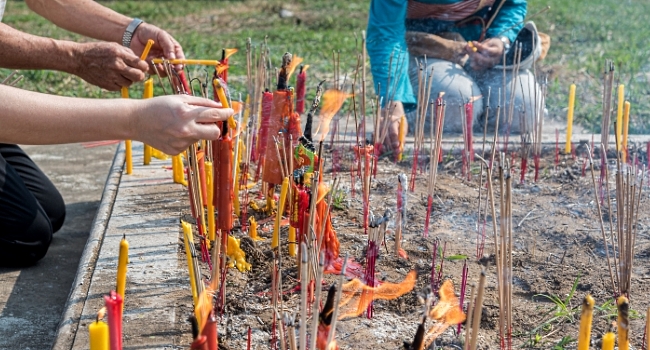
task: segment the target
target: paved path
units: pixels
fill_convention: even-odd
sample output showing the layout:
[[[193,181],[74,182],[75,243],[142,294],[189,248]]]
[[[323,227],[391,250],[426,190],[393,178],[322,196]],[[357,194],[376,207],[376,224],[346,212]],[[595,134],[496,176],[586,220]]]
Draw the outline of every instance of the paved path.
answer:
[[[87,149],[78,144],[55,146],[24,146],[26,151],[51,179],[62,193],[66,203],[67,215],[66,221],[62,229],[54,235],[52,244],[46,256],[36,266],[20,269],[12,269],[0,268],[0,349],[49,349],[53,342],[64,305],[67,299],[88,234],[93,219],[100,199],[108,171],[117,146],[106,146]]]

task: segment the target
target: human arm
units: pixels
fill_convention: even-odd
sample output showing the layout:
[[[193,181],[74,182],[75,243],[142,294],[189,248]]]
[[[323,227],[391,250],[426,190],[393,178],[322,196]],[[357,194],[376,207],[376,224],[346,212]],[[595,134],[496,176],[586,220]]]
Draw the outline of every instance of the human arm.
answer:
[[[35,12],[62,28],[82,35],[101,40],[121,44],[123,35],[132,18],[118,13],[92,0],[26,0],[27,5]],[[144,49],[148,39],[154,39],[154,44],[147,59],[162,57],[170,59],[185,58],[182,48],[178,42],[167,32],[151,24],[143,23],[136,30],[132,39],[130,48],[139,57]]]
[[[500,36],[504,36],[512,43],[514,42],[519,32],[523,27],[525,18],[527,13],[527,0],[503,0],[505,1],[492,23],[486,32],[486,38],[496,38]],[[499,5],[495,4],[492,6],[495,7]]]
[[[367,49],[376,93],[381,96],[384,105],[390,100],[395,101],[395,104],[402,108],[389,108],[394,114],[403,111],[403,103],[412,104],[416,102],[408,74],[409,55],[405,40],[406,29],[405,24],[407,0],[372,0],[370,8],[367,31]],[[391,122],[389,126],[389,133],[386,139],[388,146],[394,149],[398,148],[397,133],[393,125],[401,116],[391,115]]]
[[[164,96],[146,100],[124,99],[87,99],[64,97],[37,93],[0,85],[0,94],[3,98],[0,110],[0,120],[2,124],[0,131],[0,143],[40,144],[55,144],[113,139],[130,139],[142,141],[168,154],[177,154],[184,150],[192,143],[202,139],[213,140],[219,137],[220,131],[215,123],[226,119],[233,114],[232,109],[221,109],[218,103],[205,99],[188,96]]]
[[[142,61],[130,50],[114,43],[79,43],[36,36],[19,31],[7,25],[0,23],[0,67],[16,69],[41,69],[56,70],[74,74],[90,83],[112,91],[117,91],[123,86],[130,86],[133,82],[145,79],[144,73],[148,68],[147,62]]]
[[[509,44],[513,43],[522,27],[527,11],[527,0],[503,0],[504,2],[490,26],[486,32],[486,39],[482,42],[473,42],[476,52],[469,44],[466,49],[470,56],[470,65],[473,70],[483,70],[492,68],[502,60],[504,48],[504,40]],[[500,4],[494,4],[493,8],[498,8]]]

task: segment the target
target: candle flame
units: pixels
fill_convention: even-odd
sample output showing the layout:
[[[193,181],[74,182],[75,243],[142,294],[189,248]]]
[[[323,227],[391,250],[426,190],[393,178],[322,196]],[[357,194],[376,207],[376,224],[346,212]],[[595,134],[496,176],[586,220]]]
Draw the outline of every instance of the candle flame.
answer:
[[[378,299],[387,300],[393,300],[413,290],[416,282],[417,273],[412,269],[407,275],[402,282],[398,283],[385,282],[376,287],[368,286],[359,279],[355,279],[343,285],[343,297],[339,307],[344,307],[351,302],[351,306],[346,307],[345,311],[339,319],[344,319],[350,317],[357,317],[363,313],[371,302]]]
[[[323,94],[322,101],[322,106],[319,118],[320,122],[319,126],[316,132],[317,134],[322,129],[320,142],[321,140],[322,142],[329,131],[330,125],[332,119],[341,108],[346,99],[352,95],[337,89],[330,89]]]
[[[104,318],[106,311],[106,307],[103,307],[98,311],[97,316],[97,321],[102,320]]]
[[[229,68],[229,65],[225,64],[220,64],[215,68],[218,76],[219,75],[220,75]]]
[[[297,67],[303,62],[303,58],[297,56],[293,56],[291,62],[287,68],[286,69],[287,74],[286,76],[287,82]]]
[[[207,322],[209,315],[213,308],[212,300],[215,294],[215,290],[213,287],[215,283],[213,282],[211,285],[206,287],[206,289],[202,291],[198,299],[197,304],[195,307],[195,314],[200,315],[200,319],[201,321],[199,325],[199,332],[201,332]]]
[[[224,49],[225,55],[224,54],[225,59],[227,59],[234,54],[238,52],[238,49],[236,48],[230,48],[228,49]]]
[[[434,320],[435,322],[431,328],[427,331],[425,348],[428,348],[431,343],[450,326],[456,325],[465,321],[466,316],[459,305],[459,301],[454,292],[453,282],[449,279],[444,281],[439,291],[440,300],[429,312],[428,317]]]

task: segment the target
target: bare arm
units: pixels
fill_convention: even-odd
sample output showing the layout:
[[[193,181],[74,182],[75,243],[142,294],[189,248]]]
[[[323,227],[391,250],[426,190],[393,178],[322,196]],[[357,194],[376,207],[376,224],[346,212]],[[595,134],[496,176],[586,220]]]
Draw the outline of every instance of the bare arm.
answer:
[[[118,13],[91,0],[25,0],[30,9],[62,28],[92,38],[107,41],[121,43],[124,31],[132,19],[128,17]]]
[[[203,139],[213,140],[219,137],[220,131],[215,123],[228,118],[234,112],[230,109],[221,109],[218,103],[205,99],[187,96],[166,96],[145,100],[115,99],[111,100],[71,98],[37,93],[0,85],[0,94],[2,101],[0,108],[0,142],[5,143],[40,144],[54,144],[112,139],[132,139],[145,142],[169,154],[176,154],[184,150],[193,142]]]
[[[111,42],[122,43],[122,35],[132,18],[120,14],[91,0],[26,0],[27,5],[35,12],[62,28],[88,37]],[[151,24],[143,23],[136,30],[130,47],[137,56],[141,54],[148,39],[153,39],[155,43],[148,58],[163,57],[170,59],[185,58],[181,45],[167,32]]]

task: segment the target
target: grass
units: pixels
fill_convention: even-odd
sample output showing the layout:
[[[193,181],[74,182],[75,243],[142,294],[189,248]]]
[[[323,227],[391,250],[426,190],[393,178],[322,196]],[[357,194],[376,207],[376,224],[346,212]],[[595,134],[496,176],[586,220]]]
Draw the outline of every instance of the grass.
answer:
[[[243,91],[244,59],[243,49],[247,38],[251,37],[254,45],[258,45],[267,37],[275,62],[287,50],[305,58],[305,63],[310,64],[310,79],[308,89],[316,86],[318,80],[332,77],[332,51],[341,51],[341,71],[350,73],[354,69],[358,44],[355,34],[365,29],[369,0],[287,1],[257,1],[110,1],[103,4],[125,14],[138,17],[168,30],[183,46],[187,56],[195,58],[219,58],[222,47],[236,47],[243,51],[231,59],[231,84],[235,90]],[[530,2],[529,14],[550,4],[551,10],[535,19],[540,31],[551,34],[552,46],[548,56],[539,67],[549,73],[549,90],[548,103],[549,115],[561,120],[565,118],[569,83],[576,83],[578,87],[575,120],[592,131],[599,132],[601,109],[600,98],[602,94],[601,73],[606,58],[612,59],[617,65],[618,80],[626,86],[626,97],[632,104],[630,128],[633,133],[650,132],[650,112],[647,87],[649,76],[645,72],[650,66],[650,48],[646,44],[646,38],[650,36],[650,28],[646,24],[650,16],[650,2],[642,0],[576,0],[539,0]],[[24,71],[25,79],[20,86],[26,89],[55,94],[84,97],[119,97],[117,93],[109,93],[63,73],[46,71]],[[32,13],[23,2],[9,1],[3,22],[11,26],[34,34],[72,40],[85,40],[79,36],[60,29]],[[283,6],[294,13],[293,17],[281,18],[279,13]],[[132,96],[138,96],[142,87],[136,86]],[[0,75],[7,75],[9,70],[0,70]]]

